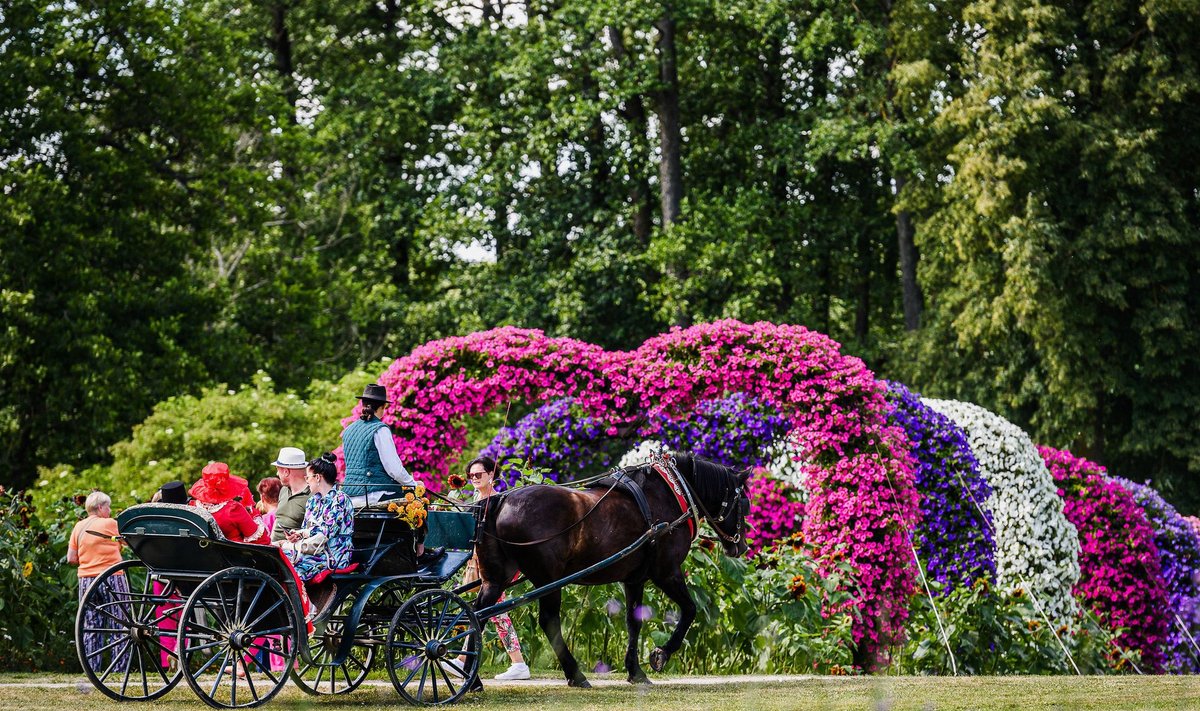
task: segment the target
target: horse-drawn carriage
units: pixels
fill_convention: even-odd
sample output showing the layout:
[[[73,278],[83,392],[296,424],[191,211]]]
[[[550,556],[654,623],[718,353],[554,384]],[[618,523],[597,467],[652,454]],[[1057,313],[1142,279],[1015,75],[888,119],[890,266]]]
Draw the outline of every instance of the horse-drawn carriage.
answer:
[[[341,694],[358,688],[381,658],[396,691],[411,704],[442,704],[456,701],[478,684],[483,622],[536,599],[544,599],[539,618],[571,684],[587,685],[561,638],[558,622],[559,593],[566,584],[622,581],[640,597],[644,582],[682,586],[683,600],[670,590],[688,624],[695,613],[679,567],[701,518],[709,518],[730,552],[738,550],[747,505],[744,479],[719,466],[720,483],[697,486],[698,472],[680,475],[673,458],[660,464],[663,481],[616,472],[595,489],[565,491],[563,487],[526,487],[513,492],[521,504],[505,508],[502,497],[482,510],[436,510],[429,513],[426,546],[445,546],[445,555],[418,569],[412,556],[412,530],[387,511],[362,511],[356,515],[352,565],[314,583],[324,599],[313,619],[305,588],[278,548],[227,541],[209,513],[189,506],[150,503],[131,507],[117,517],[120,534],[136,556],[101,573],[82,600],[76,624],[76,641],[84,671],[96,689],[119,701],[146,701],[162,697],[183,679],[202,700],[216,708],[256,707],[272,698],[290,680],[310,694]],[[557,533],[543,537],[527,523],[516,536],[513,515],[524,511],[551,522],[564,511],[564,497],[590,509]],[[475,606],[461,596],[478,585],[444,587],[478,549],[485,580]],[[593,523],[606,532],[602,540],[573,562],[555,546],[585,540]],[[536,587],[519,597],[497,602],[519,569]],[[639,510],[623,535],[601,518],[620,508]],[[657,670],[677,648],[688,625],[681,622],[666,650],[650,660]],[[553,514],[537,512],[537,489],[554,490]],[[119,574],[127,577],[128,593],[102,583]],[[635,660],[626,657],[631,681],[646,681]],[[636,647],[637,627],[631,627],[630,653]],[[553,574],[542,559],[548,556],[554,560]]]

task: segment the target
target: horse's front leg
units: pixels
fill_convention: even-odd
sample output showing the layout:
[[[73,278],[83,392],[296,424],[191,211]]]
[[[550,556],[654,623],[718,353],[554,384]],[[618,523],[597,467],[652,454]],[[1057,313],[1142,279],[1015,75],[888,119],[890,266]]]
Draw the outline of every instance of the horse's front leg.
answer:
[[[684,581],[682,569],[677,567],[669,576],[662,578],[654,578],[653,582],[679,607],[680,615],[678,623],[667,643],[662,647],[655,648],[651,653],[649,661],[651,668],[657,672],[661,672],[673,654],[681,647],[683,640],[697,613],[697,608]]]
[[[557,658],[563,670],[569,686],[584,688],[591,688],[590,684],[580,670],[577,662],[566,645],[561,632],[561,589],[545,596],[539,601],[539,624],[546,635]]]
[[[624,586],[626,602],[626,624],[628,636],[628,645],[624,661],[629,683],[647,684],[651,683],[640,666],[638,655],[639,639],[642,622],[639,616],[639,609],[642,605],[645,583],[641,582],[634,583],[628,582]]]

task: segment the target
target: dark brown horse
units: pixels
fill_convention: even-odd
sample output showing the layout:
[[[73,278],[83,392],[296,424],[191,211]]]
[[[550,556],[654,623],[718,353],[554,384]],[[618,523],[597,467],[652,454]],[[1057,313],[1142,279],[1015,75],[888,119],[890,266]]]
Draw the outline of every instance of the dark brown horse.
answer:
[[[680,608],[679,621],[668,642],[651,653],[650,667],[659,672],[679,648],[697,613],[681,568],[694,537],[689,522],[698,528],[701,518],[709,519],[729,556],[745,555],[743,528],[749,505],[745,484],[748,474],[687,454],[678,455],[625,471],[642,486],[651,521],[680,524],[630,555],[578,581],[589,586],[617,582],[624,584],[628,644],[624,663],[630,683],[650,683],[636,658],[641,624],[638,614],[646,582],[652,582]],[[531,486],[518,488],[489,501],[477,547],[483,584],[475,606],[477,610],[494,604],[518,571],[539,588],[603,561],[635,541],[650,528],[633,495],[609,481],[588,489],[574,489],[558,486]],[[564,641],[560,627],[561,591],[557,590],[539,600],[539,624],[547,636],[571,687],[590,686]],[[681,479],[677,495],[663,474]],[[695,520],[681,520],[690,508]]]

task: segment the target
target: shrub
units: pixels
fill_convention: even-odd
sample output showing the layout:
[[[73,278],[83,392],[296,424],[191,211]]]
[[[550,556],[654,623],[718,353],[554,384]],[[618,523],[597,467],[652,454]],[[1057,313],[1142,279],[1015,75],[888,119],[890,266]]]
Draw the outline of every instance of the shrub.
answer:
[[[997,589],[983,578],[970,585],[951,588],[934,581],[935,596],[915,598],[911,609],[905,646],[894,656],[893,672],[903,674],[922,673],[945,674],[1075,674],[1094,674],[1115,671],[1133,671],[1138,660],[1137,652],[1124,652],[1114,641],[1118,631],[1107,630],[1094,615],[1078,608],[1069,621],[1049,625],[1025,588]],[[947,646],[947,640],[954,659],[953,664]]]
[[[74,625],[77,606],[77,578],[75,569],[65,563],[69,536],[74,525],[84,514],[82,506],[68,500],[61,500],[35,509],[31,494],[18,493],[0,493],[0,671],[70,671],[78,669],[74,645]]]

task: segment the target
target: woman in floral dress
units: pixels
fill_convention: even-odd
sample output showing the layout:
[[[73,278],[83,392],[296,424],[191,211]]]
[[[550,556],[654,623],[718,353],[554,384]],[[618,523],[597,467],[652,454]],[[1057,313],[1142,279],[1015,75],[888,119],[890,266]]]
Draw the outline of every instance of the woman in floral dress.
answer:
[[[302,528],[289,533],[285,539],[276,543],[292,562],[297,573],[302,580],[309,581],[324,570],[335,570],[349,566],[352,546],[353,508],[347,495],[335,488],[337,473],[334,454],[327,452],[308,464],[306,477],[311,493],[306,505]]]

